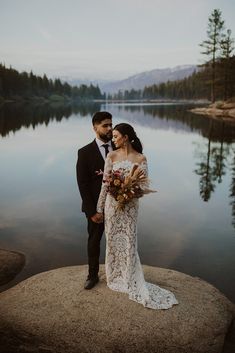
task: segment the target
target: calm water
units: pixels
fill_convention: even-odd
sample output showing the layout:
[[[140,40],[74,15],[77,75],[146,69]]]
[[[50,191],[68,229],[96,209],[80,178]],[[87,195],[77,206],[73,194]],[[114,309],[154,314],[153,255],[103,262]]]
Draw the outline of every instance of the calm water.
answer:
[[[158,193],[145,196],[141,201],[138,228],[138,244],[140,257],[143,264],[171,268],[202,278],[212,283],[228,296],[231,300],[235,301],[235,146],[235,127],[189,113],[188,106],[182,105],[131,104],[121,105],[110,104],[78,107],[17,106],[5,106],[0,112],[0,247],[20,251],[26,254],[26,265],[24,269],[10,285],[39,272],[63,266],[85,264],[87,235],[85,216],[80,212],[81,202],[76,183],[75,167],[77,155],[77,149],[92,140],[94,136],[91,125],[91,116],[97,110],[107,110],[113,113],[113,123],[126,122],[133,124],[144,145],[144,152],[148,159],[150,176],[153,188],[157,189]],[[101,262],[104,262],[105,238],[103,236]]]

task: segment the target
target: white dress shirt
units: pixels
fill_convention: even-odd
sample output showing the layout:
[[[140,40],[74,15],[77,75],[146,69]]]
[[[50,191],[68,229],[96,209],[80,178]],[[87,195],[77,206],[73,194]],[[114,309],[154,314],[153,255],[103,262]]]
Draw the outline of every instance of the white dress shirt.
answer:
[[[109,146],[109,152],[113,150],[111,142],[111,139],[108,143],[107,141],[106,143],[97,138],[95,139],[99,149],[104,160],[105,160],[106,156],[105,158],[105,148],[101,145],[108,144]]]

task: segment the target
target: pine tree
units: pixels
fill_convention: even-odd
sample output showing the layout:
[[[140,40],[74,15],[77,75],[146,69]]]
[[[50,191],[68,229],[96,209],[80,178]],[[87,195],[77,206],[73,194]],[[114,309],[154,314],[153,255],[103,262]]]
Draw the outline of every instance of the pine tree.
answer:
[[[227,34],[224,39],[220,42],[222,53],[222,65],[224,73],[223,85],[224,87],[224,100],[227,100],[228,97],[231,92],[231,84],[234,82],[235,78],[232,73],[232,56],[234,49],[234,40],[235,39],[231,38],[231,33],[232,33],[230,29],[227,29]]]
[[[222,19],[222,12],[218,9],[214,9],[209,19],[207,34],[208,39],[203,41],[200,45],[205,50],[201,53],[209,57],[209,62],[211,65],[211,101],[214,102],[215,100],[215,91],[216,69],[216,62],[217,56],[220,51],[220,44],[223,38],[224,22]]]

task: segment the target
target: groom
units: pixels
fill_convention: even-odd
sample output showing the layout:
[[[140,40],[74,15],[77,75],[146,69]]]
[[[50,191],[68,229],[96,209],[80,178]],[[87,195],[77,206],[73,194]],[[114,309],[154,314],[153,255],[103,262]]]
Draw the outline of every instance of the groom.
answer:
[[[107,153],[113,150],[113,147],[111,143],[112,135],[112,115],[109,113],[104,111],[95,113],[92,119],[93,128],[97,137],[92,142],[78,150],[77,171],[77,181],[82,200],[82,211],[86,214],[88,225],[88,244],[87,248],[88,252],[88,257],[89,273],[84,288],[89,289],[93,288],[99,280],[98,274],[99,270],[100,242],[104,229],[104,225],[103,220],[96,210],[96,206],[101,188],[103,175],[100,172],[104,170],[104,163]]]

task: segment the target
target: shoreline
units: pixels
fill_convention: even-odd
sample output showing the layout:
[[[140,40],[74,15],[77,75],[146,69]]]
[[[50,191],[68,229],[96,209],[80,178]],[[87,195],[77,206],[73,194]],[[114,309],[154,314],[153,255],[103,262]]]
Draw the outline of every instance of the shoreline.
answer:
[[[26,258],[24,254],[16,251],[8,250],[0,248],[0,286],[4,285],[8,283],[15,278],[17,274],[19,274],[25,265]]]
[[[207,116],[209,117],[220,121],[229,122],[235,123],[235,102],[225,101],[219,101],[209,105],[208,107],[199,107],[191,109],[189,111],[196,114]]]
[[[159,98],[153,99],[155,98],[137,99],[128,99],[124,100],[116,99],[79,99],[81,100],[75,99],[76,100],[66,98],[61,96],[61,99],[53,99],[41,97],[34,97],[24,98],[22,97],[17,99],[13,98],[7,98],[0,101],[0,106],[6,104],[56,104],[54,103],[61,104],[92,104],[96,103],[105,104],[138,104],[136,103],[143,104],[196,104],[201,104],[205,105],[211,103],[206,99],[179,99]]]

